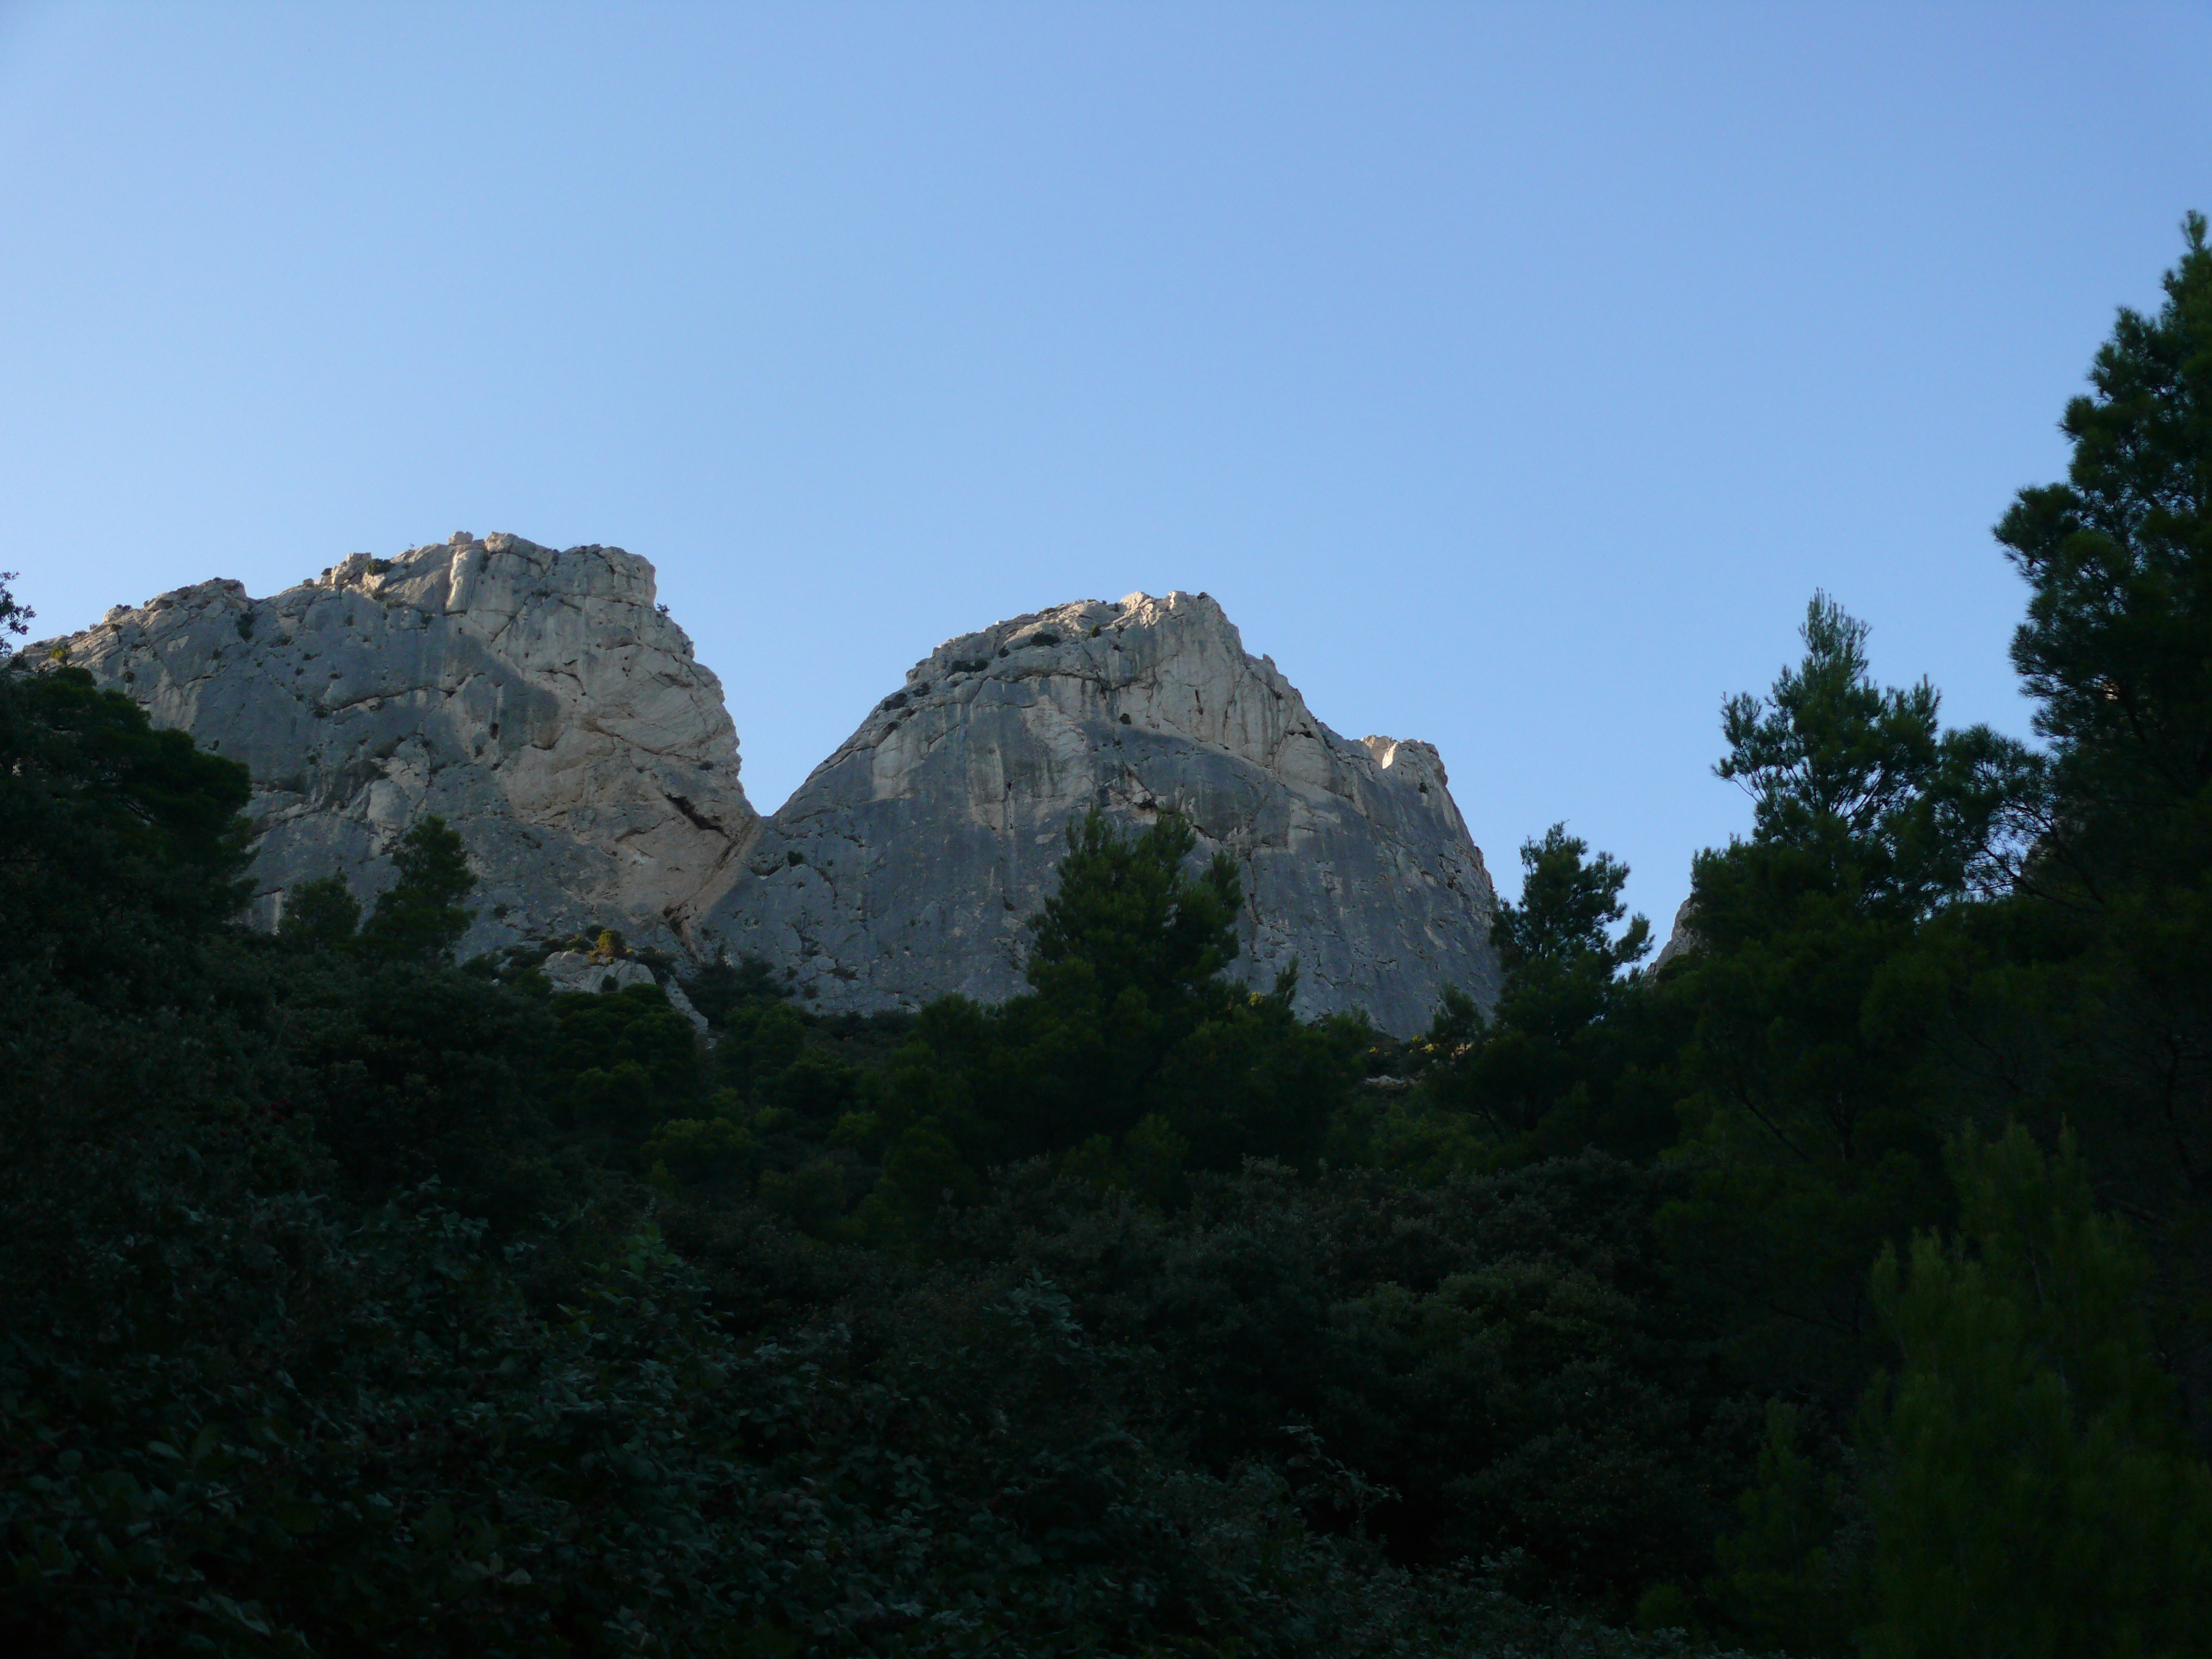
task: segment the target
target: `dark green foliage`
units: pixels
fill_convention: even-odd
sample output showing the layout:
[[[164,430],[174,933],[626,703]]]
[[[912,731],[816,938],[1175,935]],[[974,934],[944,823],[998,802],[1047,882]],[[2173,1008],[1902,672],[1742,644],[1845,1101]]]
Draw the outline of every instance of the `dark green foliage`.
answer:
[[[773,1085],[746,1082],[766,1042],[792,1045],[795,1015],[770,1012],[737,1024],[729,1075],[793,1121],[839,1115],[831,1153],[763,1183],[763,1196],[793,1212],[804,1196],[815,1231],[835,1189],[856,1202],[848,1229],[882,1244],[912,1247],[929,1231],[940,1207],[974,1202],[993,1167],[1039,1153],[1059,1157],[1097,1183],[1138,1189],[1156,1203],[1179,1202],[1189,1170],[1234,1168],[1247,1155],[1315,1160],[1354,1081],[1371,1035],[1360,1020],[1303,1023],[1291,1012],[1296,973],[1285,975],[1271,995],[1255,995],[1226,979],[1242,898],[1233,861],[1221,854],[1195,876],[1183,868],[1197,838],[1175,815],[1127,837],[1095,813],[1071,826],[1055,890],[1034,923],[1029,994],[993,1011],[951,997],[925,1009],[876,1079],[800,1056]]]
[[[1899,1352],[1899,1372],[1869,1398],[1865,1431],[1883,1477],[1872,1490],[1874,1613],[1865,1650],[1878,1656],[1950,1654],[1970,1648],[2041,1658],[2092,1652],[2184,1654],[2212,1626],[2212,1472],[2191,1456],[2172,1409],[2171,1382],[2153,1363],[2139,1300],[2148,1267],[2122,1227],[2097,1212],[2070,1143],[2050,1161],[2016,1125],[2001,1141],[1955,1146],[1953,1165],[1963,1200],[1960,1242],[1948,1249],[1932,1233],[1915,1237],[1907,1266],[1887,1251],[1874,1271],[1875,1297]]]
[[[1929,699],[1891,751],[1915,759],[1899,812],[1798,811],[1802,829],[1699,861],[1696,923],[1706,945],[1666,988],[1697,1008],[1693,1113],[1723,1160],[1705,1204],[1678,1217],[1716,1281],[1785,1313],[1750,1347],[1814,1412],[1778,1406],[1743,1533],[1721,1553],[1731,1614],[1765,1638],[1815,1652],[2183,1652],[2201,1639],[2207,1479],[2201,1452],[2212,1378],[2204,1342],[2212,1109],[2205,800],[2205,665],[2212,662],[2204,507],[2212,471],[2212,260],[2196,216],[2158,319],[2124,313],[2064,424],[2076,447],[2069,484],[2024,491],[1997,531],[2033,589],[2014,653],[2053,746],[2046,765],[1978,740],[1948,765]],[[1911,699],[1870,700],[1840,696],[1875,753]],[[2148,1262],[2093,1202],[2087,1176],[2150,1228]],[[2154,1358],[2166,1360],[2196,1419],[2197,1447],[2181,1439]],[[1887,1356],[1903,1366],[1868,1389],[1856,1436],[1841,1409],[1872,1362]],[[2017,1115],[2062,1149],[2049,1160],[2018,1127],[1988,1143],[1973,1128]],[[2004,842],[2008,812],[2033,824],[2030,846]],[[1978,895],[1983,879],[2010,869],[2011,890]],[[1879,1252],[1871,1297],[1854,1290]]]
[[[1639,961],[1649,950],[1649,924],[1641,915],[1633,919],[1617,942],[1609,933],[1626,915],[1619,896],[1630,871],[1606,853],[1587,860],[1587,842],[1566,834],[1564,823],[1553,825],[1540,842],[1524,842],[1520,853],[1524,880],[1520,904],[1500,903],[1492,935],[1508,974],[1523,974],[1540,964],[1601,968],[1607,976]]]
[[[308,950],[342,950],[352,946],[356,941],[362,914],[361,906],[343,876],[333,874],[301,883],[287,893],[277,931],[278,939],[289,946]]]
[[[2002,781],[2025,766],[2010,745],[1984,731],[1942,732],[1932,689],[1882,690],[1868,677],[1862,625],[1816,598],[1802,631],[1806,656],[1777,679],[1771,707],[1747,696],[1730,701],[1725,726],[1733,746],[1717,770],[1743,783],[1756,801],[1753,834],[1696,860],[1692,904],[1698,945],[1661,990],[1688,1027],[1677,1085],[1689,1126],[1711,1154],[1701,1198],[1676,1210],[1677,1239],[1741,1301],[1745,1319],[1772,1322],[1763,1342],[1774,1386],[1814,1395],[1841,1411],[1862,1386],[1875,1348],[1864,1267],[1881,1246],[1948,1216],[1940,1151],[1943,1131],[1929,1091],[1934,1006],[1897,991],[1912,973],[1925,923],[1969,898],[2004,823]]]
[[[783,1001],[743,1003],[728,1009],[716,1022],[722,1034],[714,1058],[723,1080],[749,1098],[759,1099],[806,1048],[806,1027],[795,1010]]]
[[[1971,939],[1983,969],[1965,1008],[1975,1048],[1996,1058],[1975,1068],[1996,1109],[2021,1114],[2048,1136],[2062,1117],[2075,1126],[2094,1176],[2141,1218],[2174,1316],[2168,1335],[2201,1444],[2212,1443],[2212,258],[2202,216],[2191,215],[2156,315],[2124,310],[2091,368],[2091,393],[2069,403],[2062,426],[2074,445],[2067,483],[2023,490],[1996,532],[2030,586],[2028,610],[2012,650],[2051,745],[2048,787],[2037,799],[2039,836],[2022,872],[2022,899]]]
[[[1487,1021],[1464,995],[1448,992],[1428,1036],[1433,1058],[1422,1103],[1440,1108],[1445,1121],[1427,1127],[1449,1132],[1453,1115],[1472,1121],[1491,1141],[1489,1161],[1507,1162],[1600,1147],[1622,1158],[1649,1158],[1674,1139],[1674,1100],[1651,1073],[1668,1059],[1670,1028],[1650,1006],[1633,967],[1650,951],[1648,922],[1634,916],[1615,939],[1611,930],[1626,917],[1619,896],[1629,873],[1626,866],[1556,825],[1520,849],[1524,885],[1520,904],[1501,903],[1492,933],[1505,975],[1499,1000]],[[1398,1134],[1418,1133],[1418,1125],[1401,1121]]]
[[[550,1014],[543,990],[437,966],[357,965],[343,959],[288,968],[283,1004],[285,1040],[318,1138],[335,1161],[342,1189],[360,1202],[375,1203],[434,1178],[451,1201],[510,1229],[558,1201],[562,1188],[547,1146],[549,1098],[558,1099],[562,1027]],[[548,1078],[549,1047],[556,1069]]]
[[[18,572],[0,572],[0,659],[4,659],[15,649],[9,635],[21,636],[27,633],[27,623],[37,613],[16,601],[7,585],[18,578]]]
[[[777,984],[771,966],[759,957],[747,956],[733,965],[724,952],[681,981],[687,997],[703,1017],[717,1028],[726,1028],[736,1010],[777,1002],[785,995]]]
[[[476,884],[459,837],[434,814],[420,821],[403,836],[392,856],[399,878],[380,896],[359,936],[359,947],[372,958],[385,961],[450,962],[472,915],[462,902]]]
[[[1200,1183],[1189,1209],[1172,1218],[1080,1181],[1048,1182],[1034,1165],[993,1205],[957,1224],[959,1249],[1050,1276],[1104,1335],[1158,1356],[1161,1425],[1211,1468],[1291,1456],[1302,1433],[1367,1483],[1368,1522],[1408,1560],[1526,1553],[1522,1580],[1627,1610],[1652,1577],[1694,1576],[1721,1517],[1713,1495],[1740,1485],[1748,1406],[1730,1397],[1711,1365],[1714,1338],[1669,1278],[1650,1224],[1656,1201],[1676,1182],[1594,1154],[1489,1178],[1460,1176],[1429,1188],[1369,1173],[1343,1173],[1309,1185],[1278,1164]],[[1351,1518],[1321,1504],[1316,1522],[1336,1527]]]
[[[85,671],[64,667],[35,670],[16,662],[0,672],[0,751],[9,761],[0,777],[0,910],[13,933],[38,938],[57,956],[47,966],[94,1002],[118,1007],[160,998],[169,964],[191,951],[201,936],[234,915],[244,899],[245,835],[236,816],[250,791],[244,767],[198,751],[183,733],[155,731],[127,697],[98,690]]]
[[[548,1065],[550,1097],[568,1123],[617,1157],[639,1147],[653,1127],[669,1118],[694,1116],[704,1094],[692,1029],[657,986],[641,984],[615,991],[557,996],[551,1000],[555,1030]]]
[[[660,1088],[681,1091],[659,1000],[638,991],[553,1000],[529,979],[271,947],[216,927],[147,1012],[58,1023],[73,988],[49,974],[41,1006],[0,1003],[13,1081],[1,1113],[0,1220],[10,1242],[0,1296],[0,1633],[12,1650],[64,1653],[1091,1653],[1103,1650],[1393,1655],[1515,1638],[1565,1654],[1667,1651],[1529,1608],[1469,1572],[1418,1579],[1301,1518],[1364,1483],[1302,1438],[1286,1458],[1205,1469],[1149,1427],[1146,1357],[1093,1334],[1066,1296],[1012,1261],[929,1275],[888,1260],[812,1259],[775,1228],[741,1220],[696,1267],[670,1251],[611,1173],[544,1218],[510,1220],[502,1243],[439,1198],[482,1204],[462,1180],[388,1196],[374,1189],[495,1120],[494,1142],[557,1144],[559,1130],[501,1109],[551,1044],[556,1068],[621,1049]],[[733,1311],[781,1302],[772,1341],[740,1341],[716,1315],[723,1283]],[[661,1125],[662,1158],[714,1152],[669,1125]]]
[[[1232,857],[1217,853],[1202,874],[1194,878],[1182,868],[1198,838],[1186,819],[1165,812],[1142,835],[1125,839],[1096,811],[1071,826],[1054,890],[1030,926],[1034,941],[1025,972],[1039,999],[1052,1006],[1123,1014],[1159,1030],[1152,1047],[1170,1046],[1195,1024],[1222,971],[1239,951],[1234,927],[1243,899]]]
[[[1310,1158],[1357,1069],[1364,1029],[1303,1024],[1290,1013],[1296,974],[1286,975],[1272,996],[1253,996],[1223,977],[1238,951],[1235,925],[1243,901],[1233,859],[1219,853],[1196,875],[1184,869],[1197,837],[1185,819],[1166,813],[1141,834],[1124,837],[1096,811],[1072,826],[1054,890],[1035,921],[1027,975],[1033,991],[979,1024],[940,1030],[926,1021],[914,1041],[929,1048],[936,1067],[966,1073],[963,1102],[936,1115],[970,1155],[984,1161],[1080,1146],[1100,1136],[1115,1145],[1147,1116],[1162,1116],[1200,1167],[1230,1168],[1248,1153]],[[916,1117],[931,1114],[895,1096]]]
[[[2094,392],[2069,403],[2061,428],[2075,446],[2067,483],[2023,490],[1996,532],[2031,586],[2027,617],[2016,634],[2012,656],[2038,706],[2037,729],[2053,739],[2058,801],[2047,850],[2086,881],[2171,855],[2173,835],[2201,847],[2198,804],[2212,778],[2212,665],[2203,647],[2212,631],[2212,258],[2203,215],[2187,217],[2184,258],[2165,278],[2166,301],[2155,318],[2124,309],[2091,374]]]
[[[1724,708],[1723,731],[1730,749],[1715,770],[1742,786],[1754,800],[1753,847],[1762,849],[1773,880],[1848,896],[1858,908],[1888,918],[1917,917],[1959,897],[1990,871],[2010,824],[2008,810],[2036,769],[2020,746],[1983,726],[1946,732],[1938,724],[1939,696],[1926,680],[1909,688],[1880,688],[1871,681],[1863,646],[1869,629],[1824,595],[1814,597],[1801,630],[1806,655],[1777,678],[1768,702],[1746,692],[1731,698]],[[1725,925],[1723,916],[1705,917],[1702,888],[1696,903],[1703,927]]]

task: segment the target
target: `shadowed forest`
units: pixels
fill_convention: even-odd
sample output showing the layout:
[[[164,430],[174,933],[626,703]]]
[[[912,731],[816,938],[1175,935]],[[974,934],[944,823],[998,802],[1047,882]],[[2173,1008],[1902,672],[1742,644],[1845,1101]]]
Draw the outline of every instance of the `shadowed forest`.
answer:
[[[1663,961],[1620,900],[1626,869],[1558,825],[1522,847],[1522,896],[1495,922],[1505,987],[1492,1011],[1453,994],[1412,1042],[1232,983],[1238,880],[1171,815],[1140,832],[1079,823],[1030,937],[1025,995],[870,1018],[810,1016],[760,962],[673,964],[711,1042],[651,986],[556,996],[525,951],[456,962],[473,881],[459,838],[434,818],[410,831],[372,905],[333,878],[295,891],[273,937],[242,927],[247,777],[67,667],[9,659],[0,696],[0,1633],[10,1650],[63,1655],[1592,1655],[2148,1656],[2203,1652],[2212,1626],[2212,254],[2195,215],[2157,315],[2123,313],[2064,419],[2069,478],[2020,493],[1995,530],[2027,592],[2012,657],[2035,707],[2036,742],[1943,725],[1936,688],[1873,682],[1862,622],[1815,595],[1792,666],[1723,707],[1717,769],[1752,798],[1751,832],[1698,857],[1684,932]],[[563,944],[624,957],[611,933]]]

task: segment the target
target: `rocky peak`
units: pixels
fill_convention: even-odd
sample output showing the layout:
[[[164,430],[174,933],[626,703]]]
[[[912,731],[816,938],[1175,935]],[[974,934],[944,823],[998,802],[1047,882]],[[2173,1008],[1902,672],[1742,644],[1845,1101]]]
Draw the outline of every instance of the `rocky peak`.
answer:
[[[481,878],[468,951],[613,921],[639,939],[673,945],[736,876],[758,822],[740,787],[736,739],[715,676],[696,662],[690,641],[657,604],[652,566],[616,547],[545,548],[514,536],[459,534],[386,560],[356,553],[298,586],[257,602],[235,580],[210,580],[111,611],[94,629],[40,647],[139,700],[158,725],[188,729],[203,745],[246,763],[253,779],[255,913],[273,922],[289,886],[337,870],[367,898],[390,876],[382,855],[414,822],[435,812],[460,832]]]
[[[1424,1026],[1446,982],[1488,1000],[1498,972],[1486,936],[1495,896],[1430,745],[1379,738],[1352,744],[1322,724],[1269,659],[1250,657],[1221,607],[1204,593],[1065,604],[949,641],[915,665],[766,826],[749,860],[755,879],[732,889],[703,924],[714,943],[782,963],[799,994],[826,1012],[911,1006],[951,990],[994,1001],[1020,989],[1024,921],[1042,902],[1071,819],[1094,806],[1139,825],[1168,807],[1188,817],[1206,850],[1226,848],[1240,860],[1248,901],[1240,972],[1263,988],[1295,959],[1306,1012],[1364,1007],[1389,1030]]]
[[[1094,807],[1133,826],[1172,809],[1239,864],[1247,900],[1238,972],[1261,988],[1295,961],[1303,1012],[1364,1009],[1394,1033],[1421,1029],[1447,983],[1488,1000],[1498,975],[1487,934],[1495,896],[1432,746],[1382,736],[1349,741],[1320,721],[1271,659],[1247,653],[1237,629],[1208,595],[1178,592],[1060,605],[949,641],[921,660],[765,826],[746,804],[720,685],[656,601],[652,567],[617,548],[546,549],[514,536],[463,534],[384,560],[357,553],[265,601],[223,580],[176,590],[47,647],[252,771],[257,916],[273,922],[291,885],[337,870],[365,900],[390,876],[385,854],[410,825],[434,812],[459,830],[481,881],[470,951],[613,926],[643,946],[761,954],[823,1012],[902,1009],[954,990],[994,1002],[1021,989],[1026,926],[1048,891],[1071,821]]]

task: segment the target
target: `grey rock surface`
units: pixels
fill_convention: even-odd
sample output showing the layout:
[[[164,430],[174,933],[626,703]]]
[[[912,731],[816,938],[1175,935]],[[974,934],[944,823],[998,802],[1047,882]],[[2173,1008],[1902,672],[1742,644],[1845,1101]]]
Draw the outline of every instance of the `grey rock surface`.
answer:
[[[1146,824],[1164,807],[1186,814],[1206,853],[1226,848],[1239,862],[1247,900],[1237,974],[1261,988],[1295,959],[1303,1013],[1364,1008],[1383,1030],[1405,1035],[1425,1027],[1446,983],[1491,1003],[1498,975],[1488,934],[1495,894],[1431,745],[1378,737],[1347,741],[1316,718],[1269,659],[1250,657],[1218,604],[1204,594],[1067,604],[950,641],[921,662],[762,830],[745,859],[751,879],[730,887],[701,921],[701,941],[778,964],[810,1007],[823,1012],[909,1008],[950,991],[994,1002],[1021,989],[1026,921],[1047,895],[1070,820],[1095,805],[1127,823]]]
[[[1678,908],[1668,938],[1650,963],[1651,971],[1656,972],[1681,957],[1699,948],[1701,942],[1692,925],[1692,898],[1686,898]]]
[[[384,561],[357,554],[304,585],[254,601],[236,581],[212,580],[109,612],[97,628],[26,652],[33,662],[62,659],[141,702],[154,720],[248,766],[252,780],[254,919],[271,925],[296,882],[341,872],[366,902],[392,878],[386,856],[398,838],[427,814],[441,814],[461,836],[480,879],[465,953],[611,923],[638,943],[676,946],[738,875],[759,823],[739,784],[736,738],[714,675],[695,662],[689,639],[657,606],[651,565],[618,549],[592,546],[555,551],[509,535],[458,536]]]

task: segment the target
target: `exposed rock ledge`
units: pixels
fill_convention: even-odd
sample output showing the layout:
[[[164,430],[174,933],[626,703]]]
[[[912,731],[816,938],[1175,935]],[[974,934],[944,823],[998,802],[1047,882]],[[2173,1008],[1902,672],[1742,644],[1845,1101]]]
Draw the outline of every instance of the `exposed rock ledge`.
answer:
[[[1046,896],[1069,820],[1094,805],[1137,824],[1172,806],[1190,817],[1206,850],[1227,848],[1240,862],[1248,901],[1238,972],[1258,987],[1296,959],[1304,1012],[1364,1008],[1384,1030],[1407,1034],[1425,1025],[1446,983],[1491,1002],[1498,973],[1487,934],[1496,898],[1432,746],[1382,737],[1349,742],[1314,717],[1269,658],[1252,659],[1219,606],[1204,593],[1063,605],[948,641],[916,666],[764,828],[747,859],[753,879],[732,887],[702,921],[702,937],[781,965],[809,1005],[825,1012],[908,1007],[949,991],[994,1001],[1019,990],[1025,921]]]
[[[109,612],[98,628],[26,653],[64,658],[142,702],[159,726],[185,728],[204,746],[247,764],[253,780],[255,917],[273,923],[291,884],[337,870],[365,900],[392,878],[383,855],[413,822],[436,812],[460,833],[480,879],[467,952],[611,923],[638,942],[673,946],[738,875],[759,822],[739,786],[736,738],[715,676],[695,662],[688,637],[657,608],[651,565],[618,549],[589,546],[556,551],[508,535],[459,536],[383,561],[356,554],[312,581],[257,602],[234,580],[212,580]]]

